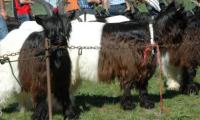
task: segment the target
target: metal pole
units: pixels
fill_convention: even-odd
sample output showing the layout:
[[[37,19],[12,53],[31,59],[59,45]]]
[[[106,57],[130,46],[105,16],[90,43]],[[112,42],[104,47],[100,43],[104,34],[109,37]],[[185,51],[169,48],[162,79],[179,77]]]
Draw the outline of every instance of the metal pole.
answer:
[[[50,42],[48,45],[48,39],[45,39],[45,49],[46,49],[45,53],[46,59],[46,63],[47,77],[47,88],[48,96],[47,94],[48,100],[48,106],[49,120],[52,120],[52,107],[51,92],[51,87],[50,72],[50,62],[49,55],[49,51],[48,51],[50,46]]]

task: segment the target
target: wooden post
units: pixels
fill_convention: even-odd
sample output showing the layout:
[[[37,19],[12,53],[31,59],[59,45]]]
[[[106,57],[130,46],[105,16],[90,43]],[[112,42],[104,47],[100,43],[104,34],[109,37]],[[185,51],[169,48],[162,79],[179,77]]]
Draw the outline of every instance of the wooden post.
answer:
[[[48,116],[49,114],[49,120],[52,120],[52,107],[51,92],[51,86],[50,71],[50,64],[49,53],[50,43],[48,43],[48,39],[45,39],[45,50],[46,48],[45,52],[46,62],[47,78],[47,90],[48,96],[47,94],[48,100],[48,114],[49,112]]]

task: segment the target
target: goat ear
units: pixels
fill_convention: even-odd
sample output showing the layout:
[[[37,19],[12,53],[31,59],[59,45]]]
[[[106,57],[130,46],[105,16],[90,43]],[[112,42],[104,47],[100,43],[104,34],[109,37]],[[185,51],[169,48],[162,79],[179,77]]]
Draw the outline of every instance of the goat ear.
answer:
[[[169,9],[170,8],[176,8],[177,5],[175,4],[177,4],[176,1],[173,0],[168,6],[167,8]]]
[[[181,4],[179,8],[177,9],[176,14],[179,15],[183,16],[187,14],[186,13],[184,10],[185,9],[183,5]]]
[[[172,3],[176,9],[177,10],[181,9],[182,11],[184,9],[184,5],[183,4],[178,2],[177,0],[173,0]]]
[[[179,10],[180,11],[184,11],[185,8],[183,4],[180,4],[179,7],[178,11]]]
[[[71,19],[64,15],[62,15],[61,18],[62,21],[64,26],[65,26],[64,29],[64,33],[68,40],[69,36],[70,38],[71,26]]]
[[[71,20],[75,19],[76,15],[76,13],[75,12],[71,12],[73,13],[69,15],[68,18],[70,20]]]
[[[43,18],[40,16],[35,16],[35,20],[39,25],[43,26]]]

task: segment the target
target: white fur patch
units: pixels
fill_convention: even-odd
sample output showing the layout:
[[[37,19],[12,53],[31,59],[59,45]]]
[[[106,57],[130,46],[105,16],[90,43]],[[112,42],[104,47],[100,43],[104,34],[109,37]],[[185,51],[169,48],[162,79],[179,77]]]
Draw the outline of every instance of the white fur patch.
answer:
[[[7,54],[19,52],[23,44],[26,39],[32,32],[37,31],[41,31],[44,29],[34,21],[26,21],[28,22],[24,22],[19,28],[19,29],[12,30],[12,31],[8,33],[6,37],[0,41],[0,56]],[[0,64],[0,102],[0,106],[4,104],[2,103],[5,103],[8,97],[9,98],[14,92],[18,92],[20,91],[20,87],[13,75],[12,76],[11,69],[8,63],[4,63],[6,64]],[[18,77],[18,71],[17,66],[18,62],[11,62],[12,66],[15,76]],[[9,56],[10,61],[14,60],[18,60],[18,55],[16,56]]]
[[[117,23],[121,22],[130,21],[130,19],[125,16],[121,15],[115,15],[117,16],[107,17],[106,19],[107,23]],[[93,22],[97,20],[95,16],[96,15],[91,14],[87,14],[85,15],[81,15],[79,16],[83,21],[84,22]],[[72,23],[75,22],[80,22],[76,19],[72,21]],[[84,18],[85,20],[87,21],[84,21]]]
[[[167,89],[170,90],[179,90],[180,86],[180,84],[175,80],[171,78],[168,78],[167,81],[166,85],[167,83]]]
[[[121,22],[130,21],[130,19],[125,16],[121,15],[116,15],[118,16],[114,16],[106,18],[106,21],[109,23],[117,23]]]
[[[180,86],[179,82],[181,81],[181,72],[180,68],[175,67],[170,65],[169,60],[169,55],[170,54],[166,53],[162,56],[162,59],[161,57],[163,68],[162,66],[163,70],[163,73],[167,80],[166,85],[167,83],[167,89],[172,90],[179,90]]]
[[[69,49],[69,51],[72,63],[72,89],[79,84],[81,79],[96,81],[98,80],[97,75],[97,70],[99,55],[99,50],[101,49],[82,49],[82,53],[80,56],[78,53],[78,49]],[[93,47],[95,46],[100,47],[100,43],[101,39],[102,31],[104,24],[105,23],[93,22],[78,22],[76,23],[72,23],[72,29],[71,36],[69,42],[69,46],[73,46],[78,47],[78,46],[87,47]],[[81,78],[77,78],[77,76],[79,77]]]

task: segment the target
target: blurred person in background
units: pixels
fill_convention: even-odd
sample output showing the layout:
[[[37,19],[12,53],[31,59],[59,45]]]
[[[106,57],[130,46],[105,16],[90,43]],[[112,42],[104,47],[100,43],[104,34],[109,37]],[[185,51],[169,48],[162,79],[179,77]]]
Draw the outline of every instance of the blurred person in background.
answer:
[[[7,35],[8,31],[7,26],[5,21],[7,18],[7,16],[5,6],[4,0],[0,0],[0,7],[1,11],[0,20],[0,41],[2,39]]]
[[[108,12],[110,17],[111,16],[120,15],[124,15],[126,10],[130,9],[129,8],[129,7],[125,0],[103,0],[104,7]]]
[[[78,0],[67,0],[67,4],[65,8],[66,14],[67,16],[71,16],[72,15],[76,16],[77,12],[79,9]]]
[[[14,14],[17,19],[20,23],[24,23],[22,22],[32,20],[32,12],[30,3],[31,4],[34,2],[31,0],[13,0]]]

